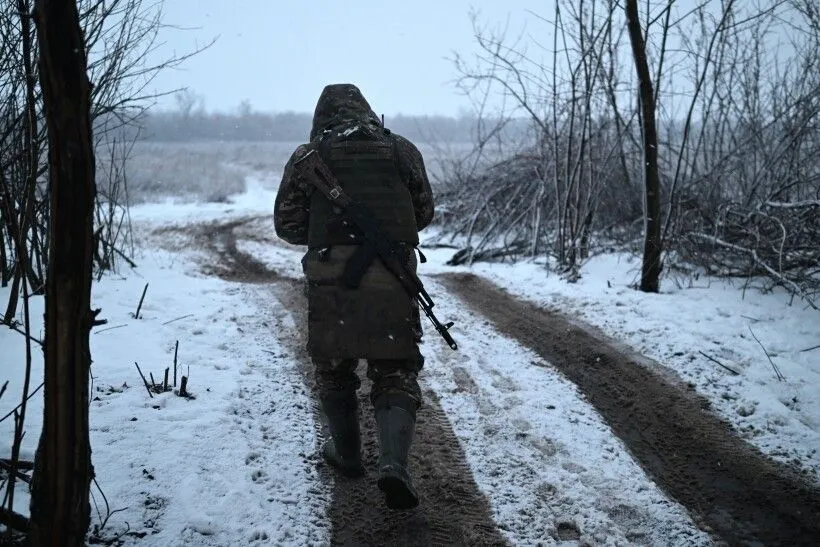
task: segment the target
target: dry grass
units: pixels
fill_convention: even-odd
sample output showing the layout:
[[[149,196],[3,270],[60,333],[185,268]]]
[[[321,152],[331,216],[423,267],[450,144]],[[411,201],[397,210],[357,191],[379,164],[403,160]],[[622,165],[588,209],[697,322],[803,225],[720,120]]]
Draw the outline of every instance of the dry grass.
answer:
[[[126,164],[129,197],[132,204],[154,201],[169,197],[190,201],[224,202],[231,194],[241,193],[245,188],[245,177],[255,174],[276,184],[286,162],[299,143],[277,142],[251,142],[227,141],[185,143],[141,142],[135,146]],[[432,178],[441,171],[443,158],[466,150],[465,145],[439,147],[421,144],[419,147],[424,156],[428,172]]]
[[[230,195],[242,192],[245,188],[245,177],[254,173],[279,175],[296,143],[218,142],[188,143],[170,143],[144,142],[136,145],[126,165],[130,203],[138,203],[170,197],[191,201],[222,202]]]

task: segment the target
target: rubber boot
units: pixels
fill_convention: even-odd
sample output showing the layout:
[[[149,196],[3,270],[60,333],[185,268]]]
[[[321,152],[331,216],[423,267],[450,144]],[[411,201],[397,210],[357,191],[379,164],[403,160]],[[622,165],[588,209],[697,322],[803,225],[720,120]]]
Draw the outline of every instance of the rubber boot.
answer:
[[[322,398],[322,406],[327,419],[328,427],[332,438],[325,443],[322,450],[324,459],[340,473],[345,476],[351,478],[360,477],[366,473],[361,461],[361,442],[358,409],[358,402],[355,392],[340,391],[326,394]]]
[[[419,499],[408,472],[408,456],[414,434],[417,402],[409,396],[401,393],[389,393],[380,396],[375,403],[375,414],[378,430],[380,450],[378,486],[384,493],[386,505],[391,509],[406,510],[418,506]]]

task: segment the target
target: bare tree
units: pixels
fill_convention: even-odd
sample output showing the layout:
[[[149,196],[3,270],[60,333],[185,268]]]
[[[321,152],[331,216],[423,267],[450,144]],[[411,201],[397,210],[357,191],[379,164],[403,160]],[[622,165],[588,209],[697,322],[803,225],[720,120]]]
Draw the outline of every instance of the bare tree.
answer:
[[[86,51],[76,3],[72,0],[36,0],[36,19],[40,48],[40,70],[49,148],[50,246],[46,293],[46,321],[44,391],[44,422],[36,457],[32,484],[30,541],[34,545],[84,545],[90,519],[89,492],[92,475],[88,417],[90,352],[89,337],[95,314],[90,309],[92,272],[95,171],[91,116],[91,90],[87,75]]]
[[[29,296],[45,293],[49,284],[60,282],[51,274],[67,272],[65,261],[57,257],[60,267],[52,269],[51,256],[55,250],[54,199],[67,197],[54,195],[49,175],[55,176],[54,162],[45,155],[54,153],[49,147],[46,92],[50,75],[45,74],[43,33],[34,27],[35,13],[39,17],[45,9],[68,9],[55,0],[44,2],[33,10],[34,0],[0,0],[0,285],[10,285],[9,298],[0,321],[26,337],[27,357],[22,403],[15,415],[15,433],[12,442],[12,471],[16,465],[24,433],[26,406],[29,394],[31,344],[40,342],[30,335]],[[101,193],[91,195],[95,205],[92,262],[100,275],[121,259],[133,265],[124,246],[129,243],[128,196],[124,165],[137,133],[126,129],[134,125],[155,96],[145,90],[159,70],[182,63],[189,55],[171,58],[156,64],[145,63],[147,56],[155,47],[159,31],[163,28],[161,2],[138,0],[76,0],[74,11],[82,40],[76,43],[83,55],[84,68],[95,83],[89,90],[90,135],[94,136],[93,147],[107,153],[89,157],[100,162],[101,169],[92,169],[91,174],[100,173]],[[0,514],[15,516],[13,510],[15,482],[13,478],[5,483]],[[68,342],[78,349],[75,354],[64,357],[88,373],[80,341],[76,337]],[[68,387],[82,390],[79,374]],[[20,296],[24,301],[22,319],[17,318]],[[61,339],[52,328],[48,336],[52,341]],[[58,316],[72,312],[62,304]],[[59,207],[60,213],[72,210],[64,204]],[[88,323],[77,320],[77,328],[85,328]],[[77,49],[65,49],[66,59],[74,59],[68,53]],[[55,315],[51,310],[46,318],[49,322]],[[65,419],[73,418],[61,407]],[[52,442],[67,443],[61,436]],[[62,130],[85,129],[83,125]],[[64,235],[62,224],[55,232]],[[64,296],[69,299],[76,297],[69,292]],[[74,31],[74,26],[61,31]],[[60,115],[80,115],[56,112]],[[57,348],[53,352],[70,350]]]
[[[40,71],[41,44],[34,23],[34,0],[0,0],[0,285],[10,285],[8,300],[0,311],[0,323],[24,335],[27,348],[22,403],[14,416],[15,424],[12,442],[12,467],[16,466],[24,433],[31,375],[30,358],[32,342],[40,342],[30,336],[29,297],[45,293],[52,249],[52,208],[50,204],[47,128],[45,117],[44,83]],[[96,149],[106,151],[95,158],[100,162],[101,192],[96,195],[93,263],[100,275],[121,260],[133,265],[127,247],[130,236],[126,176],[123,168],[137,133],[125,130],[136,123],[153,97],[146,87],[160,70],[183,62],[189,56],[173,57],[157,64],[146,63],[147,55],[155,46],[162,23],[161,3],[142,0],[77,0],[77,10],[88,63],[86,68],[95,85],[91,91],[91,116]],[[13,513],[15,480],[12,472],[12,479],[3,484],[1,512]],[[18,312],[20,296],[23,302],[22,318]]]
[[[661,267],[661,222],[660,181],[658,166],[658,141],[655,112],[655,94],[647,59],[646,48],[636,0],[626,0],[625,9],[635,65],[639,80],[643,127],[645,200],[645,237],[640,289],[645,292],[658,292]]]
[[[95,234],[95,267],[101,270],[115,267],[116,260],[128,258],[123,249],[129,238],[127,219],[127,191],[123,166],[137,133],[124,129],[136,124],[156,95],[147,91],[148,86],[161,70],[178,65],[202,49],[155,63],[145,62],[155,48],[159,33],[164,27],[162,21],[162,3],[144,0],[78,0],[81,27],[85,36],[89,75],[94,84],[92,91],[92,117],[95,133],[95,147],[107,151],[99,155],[100,173],[105,177],[97,200],[99,226]],[[46,135],[37,63],[39,47],[31,22],[32,0],[0,0],[0,152],[0,250],[0,281],[13,286],[1,321],[10,325],[15,321],[21,277],[25,275],[34,294],[43,294],[49,249],[48,233],[49,213],[46,191]],[[15,240],[25,241],[29,259],[25,269],[16,251]]]
[[[519,45],[520,37],[510,40],[505,29],[490,32],[474,23],[476,36],[481,52],[472,65],[459,56],[455,64],[461,75],[460,85],[467,90],[495,88],[511,111],[499,117],[509,126],[513,113],[530,121],[531,143],[516,150],[507,150],[510,156],[491,169],[485,176],[476,176],[463,190],[472,192],[458,198],[465,217],[454,233],[465,235],[471,251],[463,256],[468,262],[480,257],[501,257],[548,252],[555,258],[556,266],[571,278],[576,277],[579,263],[588,256],[591,234],[599,214],[598,199],[613,180],[613,166],[619,147],[604,113],[608,101],[602,75],[612,73],[615,56],[609,53],[615,2],[557,2],[552,20],[538,18],[550,26],[553,33],[552,49],[537,48],[538,58]]]
[[[761,280],[763,289],[779,285],[813,305],[820,288],[817,274],[820,269],[820,224],[817,220],[820,158],[820,67],[815,53],[820,46],[820,33],[813,22],[813,11],[800,2],[771,1],[753,8],[726,1],[715,17],[698,9],[697,20],[701,30],[693,34],[711,38],[684,42],[694,58],[702,60],[692,71],[692,86],[698,99],[699,122],[686,120],[681,144],[670,150],[670,171],[675,172],[664,238],[677,252],[677,257],[712,274],[739,276]],[[783,35],[791,36],[786,44],[774,38]]]
[[[750,3],[727,0],[703,0],[692,5],[669,0],[624,3],[613,0],[557,1],[549,19],[532,13],[529,20],[543,23],[542,30],[513,36],[508,26],[494,32],[474,23],[479,53],[472,64],[460,56],[455,59],[462,89],[480,94],[492,87],[503,108],[508,128],[529,120],[528,139],[487,162],[490,166],[453,176],[442,197],[447,214],[440,217],[445,233],[464,247],[454,261],[495,260],[547,253],[561,271],[570,272],[591,252],[615,248],[644,253],[640,287],[656,292],[662,274],[701,272],[768,280],[762,287],[780,286],[811,303],[820,293],[820,233],[817,211],[820,194],[820,76],[820,14],[811,0],[766,0]],[[625,55],[626,34],[632,51]]]

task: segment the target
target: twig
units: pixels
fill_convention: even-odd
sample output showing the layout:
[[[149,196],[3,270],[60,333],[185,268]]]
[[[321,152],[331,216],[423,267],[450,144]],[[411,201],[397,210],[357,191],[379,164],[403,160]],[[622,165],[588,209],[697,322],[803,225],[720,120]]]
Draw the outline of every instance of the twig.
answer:
[[[23,330],[18,328],[17,326],[12,323],[3,323],[11,329],[25,336],[30,340],[36,343],[41,346],[43,346],[42,340],[36,338],[27,333]]]
[[[108,323],[108,319],[97,319],[97,316],[101,313],[102,309],[98,307],[98,309],[93,310],[92,315],[93,316],[92,327],[100,326]]]
[[[97,334],[108,331],[128,326],[127,324],[122,324],[120,325],[114,326],[99,330],[94,333]]]
[[[34,466],[34,462],[26,460],[18,460],[16,464],[17,465],[17,469],[27,471],[33,470]],[[0,466],[5,465],[11,465],[11,460],[4,458],[0,458]]]
[[[147,391],[148,391],[150,397],[153,398],[153,395],[151,390],[145,377],[141,371],[139,366],[137,362],[135,362],[136,367],[143,381]]]
[[[820,348],[820,345],[816,345],[814,346],[800,350],[800,352],[806,352],[814,350]]]
[[[799,208],[820,207],[820,200],[806,200],[808,201],[796,202],[785,202],[767,201],[766,205],[773,208],[777,208],[794,209]]]
[[[93,543],[108,545],[118,545],[121,538],[132,534],[129,523],[124,521],[125,529],[118,533],[111,536],[102,537],[100,534],[103,528],[96,525],[89,537],[89,540],[93,540]],[[111,512],[111,515],[127,510],[127,508],[121,508]]]
[[[772,359],[769,353],[757,337],[751,328],[751,326],[748,326],[750,332],[754,338],[763,350],[767,357],[772,367],[776,374],[776,376],[779,381],[784,381],[786,377],[782,375],[779,369]]]
[[[11,468],[6,486],[7,508],[9,513],[13,515],[16,488],[15,483],[17,478],[16,469],[19,458],[25,431],[24,427],[27,414],[27,409],[32,372],[32,350],[30,336],[31,332],[30,293],[29,281],[24,277],[22,281],[24,321],[23,326],[26,338],[25,343],[25,360],[24,379],[22,389],[22,400],[17,409],[14,410],[14,434],[11,452]],[[24,269],[28,261],[27,254],[23,243],[19,243],[17,251]],[[23,30],[27,29],[24,24]]]
[[[734,375],[739,375],[740,373],[729,367],[725,365],[715,358],[714,358],[702,351],[699,351],[699,353],[711,361],[717,364],[728,371]]]
[[[162,323],[162,325],[166,325],[176,321],[181,320],[192,316],[195,314],[186,314],[188,315],[181,316],[171,320]]]
[[[103,519],[98,509],[98,517],[100,521],[99,527],[95,530],[98,535],[105,527],[110,517],[117,513],[122,512],[126,510],[126,508],[122,508],[114,510],[110,510],[110,505],[106,496],[95,477],[94,476],[93,481],[96,487],[100,493],[102,497],[105,504],[106,510],[106,515]]]
[[[135,315],[135,319],[139,319],[139,317],[140,311],[149,285],[150,284],[146,283],[140,299],[138,305]]]
[[[820,308],[807,296],[804,290],[792,280],[777,272],[760,257],[755,249],[751,249],[738,245],[724,241],[714,236],[701,233],[692,233],[690,236],[709,241],[716,245],[739,252],[747,254],[757,265],[768,273],[770,277],[780,282],[780,284],[789,288],[793,294],[798,295],[806,301],[809,306],[816,310]]]
[[[7,380],[0,388],[0,397],[1,399],[3,395],[7,389],[7,388],[9,381]]]
[[[22,406],[22,402],[10,411],[0,419],[0,424],[14,414]],[[29,394],[26,400],[27,401],[33,397],[44,385],[42,382],[38,387]]]
[[[19,479],[30,485],[31,478],[27,475],[21,471],[17,465],[13,465],[7,460],[0,460],[0,468],[11,474],[12,473]]]
[[[743,315],[741,313],[741,317],[749,320],[751,321],[758,322],[762,321],[760,319],[749,316]]]
[[[169,368],[166,368],[164,372],[163,392],[168,391],[168,390]]]
[[[179,392],[179,396],[186,397],[188,397],[187,389],[187,385],[188,377],[186,376],[182,376],[181,379]]]
[[[177,360],[179,344],[179,342],[177,339],[175,346],[173,365],[174,365],[174,369],[173,384],[175,388],[177,384]]]
[[[127,256],[120,250],[117,248],[113,246],[109,247],[118,255],[122,258],[133,268],[137,268],[137,264]]]
[[[3,507],[0,507],[0,524],[24,533],[28,532],[29,528],[29,518],[12,511],[10,511]]]
[[[155,389],[157,388],[157,385],[154,378],[152,373],[150,372],[149,371],[149,375],[151,382],[151,387]]]

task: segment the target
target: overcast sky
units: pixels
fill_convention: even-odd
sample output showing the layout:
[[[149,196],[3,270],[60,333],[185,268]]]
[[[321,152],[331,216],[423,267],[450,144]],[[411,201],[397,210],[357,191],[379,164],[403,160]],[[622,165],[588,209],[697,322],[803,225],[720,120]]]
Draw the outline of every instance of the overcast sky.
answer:
[[[150,86],[158,91],[186,87],[203,96],[207,110],[231,110],[246,98],[256,110],[312,112],[322,87],[329,83],[350,82],[358,85],[378,113],[435,114],[455,115],[470,103],[451,84],[456,74],[451,58],[454,51],[469,53],[474,47],[473,32],[469,14],[471,7],[480,11],[482,20],[502,24],[509,16],[519,30],[524,21],[527,9],[550,9],[543,0],[423,0],[403,1],[381,0],[164,0],[165,22],[191,30],[164,29],[161,38],[167,45],[156,53],[157,59],[173,50],[181,54],[215,37],[217,41],[210,49],[187,61],[183,68],[165,71]],[[160,103],[172,107],[173,100],[165,99]]]
[[[185,87],[204,98],[205,109],[227,111],[235,109],[246,99],[255,110],[311,112],[325,84],[348,82],[358,84],[376,112],[391,116],[399,113],[456,115],[471,104],[453,84],[458,75],[451,58],[458,52],[470,60],[478,50],[470,16],[476,10],[481,27],[508,28],[506,45],[512,45],[516,37],[524,36],[529,59],[535,60],[551,47],[552,25],[532,16],[533,12],[551,19],[555,3],[542,0],[163,0],[166,26],[158,37],[162,43],[149,62],[158,63],[175,52],[181,56],[217,37],[215,45],[186,61],[182,67],[163,71],[146,91],[162,92]],[[679,39],[671,35],[667,55],[667,73],[686,75],[686,65],[676,65],[675,55],[686,55],[679,47]],[[622,70],[630,70],[621,78],[634,79],[628,42],[621,33]],[[764,40],[773,52],[779,52],[789,35],[770,31]],[[674,19],[690,12],[701,0],[677,0]],[[737,2],[740,21],[758,2]],[[709,4],[716,25],[722,2],[715,0]],[[690,15],[679,31],[686,34],[698,20]],[[688,79],[674,85],[676,94],[684,97]],[[160,106],[175,107],[173,97],[160,100]],[[663,4],[653,1],[653,13]]]

